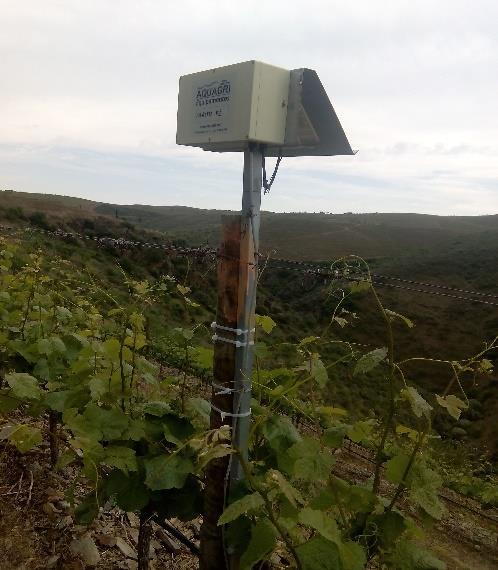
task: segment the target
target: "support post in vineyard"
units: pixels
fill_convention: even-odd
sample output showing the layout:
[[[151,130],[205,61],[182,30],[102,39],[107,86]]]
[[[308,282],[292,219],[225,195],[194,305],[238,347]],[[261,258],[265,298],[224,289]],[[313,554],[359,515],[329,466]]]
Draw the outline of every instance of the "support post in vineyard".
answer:
[[[251,145],[244,153],[243,192],[242,200],[240,253],[238,316],[237,329],[244,332],[240,335],[241,345],[236,354],[236,367],[234,381],[235,392],[234,398],[233,445],[238,449],[243,459],[247,461],[251,408],[250,410],[252,383],[251,378],[252,373],[256,299],[258,274],[258,263],[263,155],[261,145]],[[238,457],[234,456],[231,464],[230,481],[231,489],[245,476]]]
[[[216,525],[224,509],[227,490],[230,460],[227,456],[210,461],[206,470],[203,523],[201,528],[200,555],[200,570],[223,570],[227,568],[223,539],[222,527]],[[216,322],[220,326],[236,329],[238,325],[239,298],[241,215],[222,217],[222,237],[217,265],[218,299]],[[224,392],[222,388],[232,389],[234,384],[237,348],[235,344],[224,342],[214,342],[214,364],[213,368],[214,384],[212,392],[212,406],[210,422],[210,429],[217,429],[227,422],[222,417],[222,413],[232,414],[233,408],[233,392]],[[218,336],[229,338],[231,333],[227,330]]]
[[[177,120],[177,144],[196,147],[215,152],[244,152],[243,198],[241,216],[223,221],[223,237],[218,268],[218,309],[215,327],[214,374],[215,384],[212,397],[211,428],[217,428],[226,422],[232,425],[232,442],[240,455],[213,460],[207,468],[203,527],[201,533],[201,570],[237,570],[239,565],[237,557],[229,554],[230,560],[226,561],[221,528],[216,524],[224,508],[228,491],[233,490],[244,477],[240,456],[247,459],[250,418],[251,384],[257,279],[261,194],[265,155],[278,157],[273,174],[268,182],[264,171],[264,188],[269,190],[275,178],[282,157],[350,155],[354,154],[330,101],[315,71],[305,68],[288,70],[253,60],[190,74],[180,77]]]

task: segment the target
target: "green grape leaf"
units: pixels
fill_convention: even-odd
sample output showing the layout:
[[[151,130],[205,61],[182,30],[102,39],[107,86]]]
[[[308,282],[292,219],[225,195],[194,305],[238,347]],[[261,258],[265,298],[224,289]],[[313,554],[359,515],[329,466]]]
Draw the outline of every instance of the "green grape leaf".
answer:
[[[318,496],[316,500],[312,501],[311,508],[329,508],[339,501],[343,505],[344,509],[353,513],[368,513],[372,511],[376,500],[375,496],[371,490],[363,486],[351,484],[343,480],[336,477],[331,477],[328,487],[324,489],[322,497]],[[314,503],[319,500],[325,503],[325,507],[317,507]]]
[[[317,440],[309,438],[305,438],[293,445],[285,455],[279,455],[279,464],[284,470],[295,478],[312,481],[321,480],[326,480],[330,474],[331,469],[334,463],[334,459],[328,450],[322,450],[320,444]]]
[[[52,410],[62,413],[67,407],[66,403],[71,393],[71,392],[67,390],[63,391],[52,392],[46,393],[44,397],[44,403]]]
[[[370,516],[368,520],[368,528],[373,528],[383,550],[390,551],[407,527],[404,516],[398,512],[394,511],[386,511],[384,513]]]
[[[256,324],[261,327],[266,334],[270,334],[276,325],[275,321],[269,316],[256,315],[255,320],[256,320]]]
[[[414,464],[410,474],[410,497],[412,501],[418,505],[431,517],[438,520],[443,516],[445,510],[441,502],[438,497],[438,491],[442,485],[442,478],[437,472],[429,468],[422,462],[419,461]]]
[[[21,404],[21,400],[7,395],[3,390],[0,393],[0,413],[9,413],[15,409]]]
[[[222,458],[234,453],[234,451],[229,445],[225,444],[218,444],[211,447],[204,448],[198,456],[198,463],[196,468],[197,472],[201,472],[209,462],[215,459]]]
[[[145,458],[144,463],[146,474],[145,484],[153,491],[158,490],[184,487],[183,486],[189,473],[194,473],[194,467],[191,460],[178,454],[170,455],[165,454],[151,458]]]
[[[102,343],[102,347],[105,355],[109,360],[114,361],[118,361],[120,352],[120,343],[118,339],[114,338],[109,338]]]
[[[365,550],[359,543],[352,541],[347,541],[339,545],[339,550],[340,556],[344,570],[363,570],[367,562],[367,558]]]
[[[137,419],[130,419],[129,424],[127,428],[124,432],[122,436],[124,440],[139,441],[146,437],[145,426],[145,420]]]
[[[203,369],[210,370],[212,369],[214,352],[212,348],[198,346],[200,347],[195,347],[195,348],[192,354],[192,358],[196,365],[201,367]]]
[[[338,547],[333,543],[321,537],[315,537],[295,548],[303,570],[337,570],[342,567]]]
[[[480,361],[479,362],[479,371],[484,374],[489,374],[493,369],[493,363],[488,359],[485,358]]]
[[[408,466],[410,459],[408,455],[401,453],[388,460],[385,466],[385,471],[386,477],[391,483],[398,484],[402,481],[405,472]]]
[[[140,475],[136,472],[127,474],[120,470],[115,469],[109,475],[104,482],[103,489],[107,496],[114,496],[116,500],[116,504],[123,510],[127,512],[134,512],[139,511],[149,503],[150,495],[143,482]]]
[[[181,285],[182,284],[177,284],[177,290],[184,296],[191,292],[191,291],[190,287]]]
[[[90,403],[85,410],[83,415],[85,420],[94,428],[99,430],[102,435],[102,439],[107,440],[119,439],[128,427],[129,421],[128,416],[121,409],[116,407],[108,410],[100,407],[93,403]]]
[[[317,406],[316,411],[323,416],[332,418],[343,417],[348,415],[348,411],[343,408],[332,406]]]
[[[137,471],[138,467],[134,449],[124,446],[113,445],[105,447],[105,454],[102,460],[102,464],[115,467],[126,473],[130,471]]]
[[[189,398],[186,403],[186,411],[194,427],[201,430],[209,429],[210,421],[210,413],[211,407],[209,401],[203,398],[195,397],[197,398]]]
[[[293,444],[300,440],[300,434],[290,420],[286,417],[278,415],[270,415],[262,425],[262,431],[271,448],[278,452],[280,451],[284,452]]]
[[[163,428],[163,433],[165,440],[178,446],[182,446],[185,440],[187,440],[195,431],[191,423],[186,419],[170,414],[162,417],[161,421]]]
[[[339,530],[336,521],[323,511],[306,508],[299,512],[298,518],[300,523],[314,529],[325,538],[337,544],[341,542]]]
[[[77,459],[78,457],[74,450],[69,448],[63,451],[59,456],[56,463],[55,467],[56,471],[63,470],[67,466]]]
[[[258,511],[264,504],[263,498],[259,493],[255,492],[235,501],[227,506],[217,522],[218,526],[227,524],[244,514],[250,512]]]
[[[254,354],[257,358],[262,359],[266,358],[269,354],[269,349],[268,345],[264,342],[263,341],[259,341],[254,344],[253,348]]]
[[[151,493],[151,500],[157,513],[167,519],[175,517],[182,521],[190,521],[200,515],[203,510],[203,492],[202,484],[195,476],[189,475],[184,486],[180,489],[162,490]]]
[[[401,436],[406,435],[409,439],[413,441],[417,441],[418,437],[418,432],[415,430],[399,423],[396,427],[396,433]]]
[[[347,429],[347,435],[353,442],[358,443],[368,443],[372,435],[373,431],[377,424],[376,420],[372,419],[355,422],[355,423]]]
[[[41,399],[42,391],[36,378],[26,373],[11,373],[5,375],[5,379],[12,390],[14,396],[20,399]]]
[[[251,529],[251,538],[247,547],[240,559],[240,570],[251,570],[257,562],[261,561],[266,556],[275,548],[277,535],[276,530],[269,520],[265,519],[260,519]]]
[[[349,285],[350,292],[353,294],[361,292],[364,292],[370,289],[371,285],[371,281],[364,280],[360,281],[354,282]]]
[[[92,399],[93,400],[99,400],[105,394],[109,391],[109,380],[100,376],[97,376],[90,379],[88,383]]]
[[[344,328],[348,323],[348,322],[345,318],[337,316],[334,316],[332,320],[338,324],[341,328]]]
[[[172,410],[169,404],[165,402],[161,401],[152,401],[146,403],[144,407],[144,413],[150,415],[157,417],[161,417],[165,415],[170,414]]]
[[[406,540],[399,540],[397,544],[393,555],[389,557],[389,567],[399,570],[446,570],[446,564],[434,557],[431,553],[420,546],[420,544]]]
[[[22,454],[37,446],[42,442],[42,437],[40,429],[32,427],[28,425],[17,425],[8,438],[9,442],[15,446]]]
[[[467,409],[468,405],[457,397],[453,395],[449,395],[442,397],[436,394],[436,398],[439,405],[445,408],[451,416],[457,420],[460,418],[462,411]]]
[[[364,374],[369,372],[378,366],[386,357],[388,352],[386,347],[378,348],[370,352],[363,355],[357,362],[354,369],[353,375]]]
[[[299,342],[298,346],[300,347],[305,346],[312,343],[316,342],[320,340],[320,337],[316,336],[309,336],[304,338]]]
[[[419,418],[423,416],[423,415],[428,418],[432,409],[432,407],[419,393],[414,387],[410,386],[410,387],[402,389],[400,393],[401,398],[409,402],[413,412]]]
[[[414,323],[410,319],[403,315],[393,311],[389,309],[385,309],[386,314],[389,316],[391,321],[393,321],[397,319],[402,321],[408,328],[412,328],[414,327]]]
[[[347,429],[348,427],[340,425],[329,428],[324,431],[323,438],[323,442],[328,446],[334,449],[340,448],[343,444]]]
[[[321,388],[324,388],[328,381],[329,380],[327,370],[325,366],[320,358],[318,354],[312,354],[311,361],[311,367],[310,374],[316,381]]]
[[[304,503],[304,500],[301,494],[283,475],[279,470],[269,469],[267,476],[270,481],[278,486],[279,489],[291,504],[292,506],[296,508],[298,503]]]

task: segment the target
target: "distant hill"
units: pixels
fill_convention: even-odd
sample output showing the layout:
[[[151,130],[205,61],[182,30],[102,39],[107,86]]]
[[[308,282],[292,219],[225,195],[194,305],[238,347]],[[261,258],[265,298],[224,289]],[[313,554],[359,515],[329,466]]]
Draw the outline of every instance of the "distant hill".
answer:
[[[328,260],[352,253],[368,258],[404,257],[413,254],[458,252],[462,248],[492,249],[496,247],[498,236],[498,215],[480,216],[437,216],[406,213],[364,214],[283,213],[262,212],[261,241],[263,251],[274,250],[278,256],[297,259]],[[5,211],[11,208],[21,208],[27,213],[40,211],[63,222],[68,222],[74,219],[103,217],[131,224],[137,227],[164,233],[166,237],[183,240],[192,244],[217,244],[218,240],[221,215],[230,212],[219,210],[209,210],[177,206],[117,205],[63,196],[10,192],[1,192],[0,197],[0,207]]]

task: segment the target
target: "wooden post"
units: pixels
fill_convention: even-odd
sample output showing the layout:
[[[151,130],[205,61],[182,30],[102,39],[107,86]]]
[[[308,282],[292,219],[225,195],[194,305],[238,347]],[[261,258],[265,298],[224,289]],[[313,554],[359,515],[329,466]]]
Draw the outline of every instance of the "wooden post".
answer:
[[[206,470],[203,523],[201,528],[200,553],[200,570],[228,570],[223,543],[222,528],[216,524],[224,509],[226,496],[228,492],[229,457],[224,457],[210,462]],[[240,253],[241,215],[222,216],[222,236],[217,267],[218,291],[218,300],[216,322],[220,325],[232,328],[237,328],[239,308]],[[224,342],[214,342],[214,364],[213,368],[214,384],[233,389],[236,370],[236,345]],[[233,410],[233,393],[217,394],[218,390],[212,389],[212,406],[231,414]],[[210,422],[210,429],[217,429],[231,420],[223,421],[219,412],[212,407]],[[220,336],[237,339],[229,332],[220,332]]]

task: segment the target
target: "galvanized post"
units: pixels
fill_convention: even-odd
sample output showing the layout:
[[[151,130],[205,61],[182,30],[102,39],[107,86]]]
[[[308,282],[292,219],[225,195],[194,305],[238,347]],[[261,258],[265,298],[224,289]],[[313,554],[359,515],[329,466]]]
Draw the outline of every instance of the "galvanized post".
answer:
[[[253,357],[253,344],[255,324],[255,314],[257,282],[262,178],[262,151],[259,145],[247,148],[244,153],[244,160],[240,256],[239,301],[238,329],[248,332],[241,336],[242,345],[237,351],[236,360],[234,404],[233,443],[240,452],[243,458],[247,460],[248,450],[248,439],[250,422],[251,380]],[[241,463],[235,455],[231,465],[230,480],[232,487],[244,477]]]

